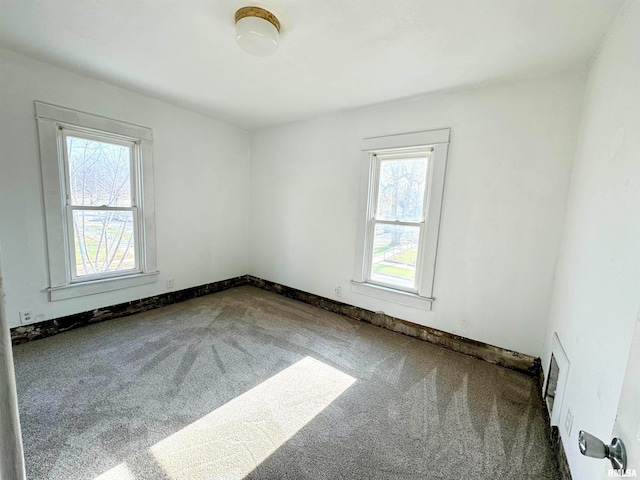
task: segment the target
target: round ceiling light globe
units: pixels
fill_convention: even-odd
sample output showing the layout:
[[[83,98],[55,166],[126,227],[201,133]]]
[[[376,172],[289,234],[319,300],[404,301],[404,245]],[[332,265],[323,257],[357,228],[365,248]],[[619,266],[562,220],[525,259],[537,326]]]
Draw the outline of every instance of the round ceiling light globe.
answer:
[[[275,53],[278,47],[279,33],[278,29],[271,23],[265,19],[253,16],[248,16],[238,20],[236,24],[236,39],[239,46],[246,52],[253,55],[263,57],[271,55]]]

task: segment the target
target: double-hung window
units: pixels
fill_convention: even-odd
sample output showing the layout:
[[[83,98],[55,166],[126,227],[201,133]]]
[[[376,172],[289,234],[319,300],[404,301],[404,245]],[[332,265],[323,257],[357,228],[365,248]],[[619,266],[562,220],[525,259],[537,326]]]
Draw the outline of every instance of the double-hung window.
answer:
[[[417,293],[417,280],[416,269],[421,251],[419,239],[424,235],[425,226],[427,186],[431,149],[421,149],[396,150],[372,154],[372,199],[371,214],[368,220],[366,255],[366,278],[368,282],[401,290]]]
[[[69,258],[71,282],[77,282],[90,279],[108,278],[125,274],[141,272],[139,233],[141,229],[139,223],[140,200],[137,195],[136,180],[138,176],[138,145],[136,141],[115,137],[101,133],[88,133],[72,128],[61,127],[62,144],[65,172],[65,202],[67,235],[70,243]]]
[[[353,285],[356,292],[378,297],[389,300],[429,309],[433,300],[433,285],[437,245],[449,134],[447,129],[365,139],[363,145],[363,177],[357,251]]]
[[[52,301],[129,287],[156,281],[151,144],[152,135],[150,129],[36,102],[36,109],[39,129],[45,203],[50,282],[49,294]]]

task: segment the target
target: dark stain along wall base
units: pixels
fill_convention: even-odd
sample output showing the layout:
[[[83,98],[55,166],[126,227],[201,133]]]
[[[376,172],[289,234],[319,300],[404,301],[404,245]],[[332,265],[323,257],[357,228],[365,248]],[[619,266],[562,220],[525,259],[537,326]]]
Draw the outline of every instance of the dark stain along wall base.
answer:
[[[560,480],[572,480],[572,478],[565,450],[564,449],[562,441],[560,437],[558,427],[554,426],[551,429],[551,441],[554,453],[558,463],[558,470],[560,474]]]
[[[49,336],[83,326],[111,319],[130,315],[243,285],[249,285],[269,291],[336,313],[439,345],[452,350],[479,358],[488,362],[536,376],[540,374],[540,361],[534,357],[487,344],[435,329],[419,325],[390,316],[380,312],[375,312],[340,302],[252,276],[246,275],[226,280],[159,295],[125,303],[96,309],[34,324],[16,327],[11,330],[13,345]]]
[[[380,312],[375,312],[326,298],[252,276],[248,276],[248,284],[263,289],[355,319],[436,344],[452,350],[479,358],[488,362],[535,376],[539,375],[540,367],[540,360],[534,357],[487,344],[449,333],[396,318]]]
[[[543,369],[541,367],[538,379],[538,389],[543,405],[543,412],[546,422],[545,422],[549,427],[549,441],[556,460],[559,475],[558,480],[572,480],[572,477],[565,450],[563,446],[558,427],[550,425],[550,417],[544,396],[543,388],[545,380]]]
[[[245,275],[221,281],[111,306],[100,308],[34,324],[11,328],[11,337],[14,345],[50,336],[76,328],[153,309],[247,284],[339,314],[413,337],[508,368],[534,376],[538,380],[540,392],[544,381],[540,359],[530,356],[399,319],[380,312],[375,312],[249,275]],[[572,480],[566,456],[557,427],[552,427],[550,431],[550,441],[555,452],[562,480]]]
[[[13,345],[47,337],[73,329],[111,319],[123,317],[202,296],[214,293],[238,286],[247,285],[247,275],[194,287],[115,305],[100,308],[34,324],[16,327],[10,330]]]

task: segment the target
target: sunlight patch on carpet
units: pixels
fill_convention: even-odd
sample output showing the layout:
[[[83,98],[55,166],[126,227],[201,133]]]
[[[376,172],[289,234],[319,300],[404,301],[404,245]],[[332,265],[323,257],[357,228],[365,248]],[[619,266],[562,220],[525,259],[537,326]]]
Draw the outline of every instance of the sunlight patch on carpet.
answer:
[[[170,480],[193,480],[214,478],[223,479],[243,478],[253,470],[329,405],[354,383],[356,379],[311,357],[307,356],[264,382],[149,448],[149,452]],[[137,479],[123,463],[99,476],[94,480]]]
[[[136,480],[135,475],[130,471],[125,463],[122,463],[96,478],[95,480]]]

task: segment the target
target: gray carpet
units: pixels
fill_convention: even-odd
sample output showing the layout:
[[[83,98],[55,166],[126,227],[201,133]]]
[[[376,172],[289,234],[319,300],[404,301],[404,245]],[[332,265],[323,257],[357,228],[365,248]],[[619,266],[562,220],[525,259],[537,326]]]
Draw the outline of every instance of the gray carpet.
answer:
[[[91,326],[18,346],[14,349],[28,479],[154,479],[165,480],[221,478],[290,479],[555,479],[559,477],[548,442],[541,401],[531,377],[251,287],[241,287],[148,312]]]

